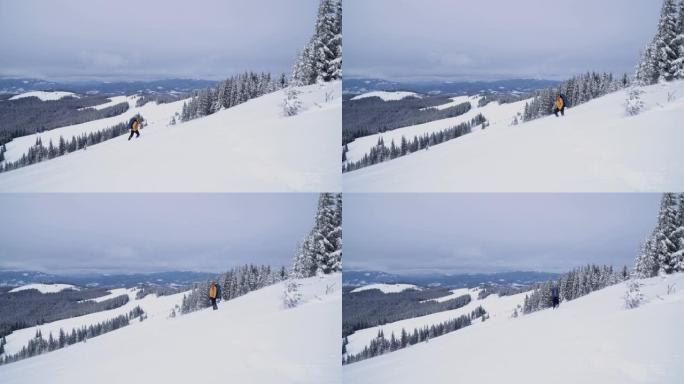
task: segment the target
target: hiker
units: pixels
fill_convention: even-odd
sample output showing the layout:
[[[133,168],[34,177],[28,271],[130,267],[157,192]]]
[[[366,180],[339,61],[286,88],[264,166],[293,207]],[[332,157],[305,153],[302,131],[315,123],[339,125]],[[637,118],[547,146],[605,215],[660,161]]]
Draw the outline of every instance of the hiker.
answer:
[[[560,296],[559,287],[556,285],[554,285],[551,289],[551,290],[553,309],[555,309],[559,306],[560,300]]]
[[[564,111],[567,105],[565,96],[563,94],[559,94],[556,98],[554,105],[553,113],[554,113],[557,118],[558,116],[559,111],[563,117],[564,115]]]
[[[132,117],[129,123],[129,128],[131,131],[128,140],[132,140],[131,139],[135,133],[137,139],[140,137],[139,129],[140,130],[142,119],[139,115]]]
[[[218,309],[217,305],[217,301],[220,297],[220,286],[214,281],[212,281],[210,285],[208,295],[211,301],[212,306],[214,311]]]

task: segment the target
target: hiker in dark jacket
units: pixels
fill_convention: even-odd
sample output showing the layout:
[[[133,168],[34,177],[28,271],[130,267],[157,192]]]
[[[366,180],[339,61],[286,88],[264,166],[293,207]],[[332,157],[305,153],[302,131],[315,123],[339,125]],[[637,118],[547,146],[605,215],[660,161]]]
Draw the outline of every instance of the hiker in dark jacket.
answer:
[[[567,106],[566,98],[563,94],[559,94],[556,99],[554,106],[553,113],[554,113],[557,118],[558,116],[559,111],[563,117],[564,115],[564,111]]]
[[[554,309],[558,307],[560,302],[560,296],[559,287],[557,286],[553,286],[551,289],[552,301],[553,307]]]
[[[220,286],[214,281],[212,281],[209,287],[208,295],[212,305],[213,309],[216,310],[218,309],[217,305],[217,301],[220,297]]]
[[[130,119],[128,126],[131,131],[128,140],[132,140],[131,139],[135,133],[137,139],[140,137],[139,129],[140,130],[142,122],[142,118],[138,115]]]

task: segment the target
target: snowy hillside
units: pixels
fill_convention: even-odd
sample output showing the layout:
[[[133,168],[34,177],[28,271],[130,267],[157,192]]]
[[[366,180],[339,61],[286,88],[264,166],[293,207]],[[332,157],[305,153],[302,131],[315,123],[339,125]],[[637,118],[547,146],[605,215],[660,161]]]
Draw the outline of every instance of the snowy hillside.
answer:
[[[246,383],[335,383],[341,382],[339,331],[341,327],[341,274],[299,280],[302,303],[294,309],[284,309],[281,298],[284,288],[284,282],[268,287],[227,302],[221,302],[217,311],[208,309],[168,319],[172,305],[180,300],[178,295],[138,300],[145,311],[151,313],[148,319],[59,350],[0,367],[0,374],[3,384],[16,383],[120,383],[124,382],[149,383],[241,382]],[[145,300],[151,303],[145,307]]]
[[[420,290],[420,288],[414,285],[410,284],[371,284],[352,289],[351,293],[361,292],[364,291],[376,289],[384,293],[394,293],[401,292],[405,290],[412,289]]]
[[[79,96],[71,92],[55,91],[30,91],[10,97],[10,100],[15,100],[23,98],[32,97],[36,97],[43,101],[58,100],[65,97],[73,97],[78,98]]]
[[[380,97],[383,101],[387,101],[400,100],[407,97],[416,97],[420,98],[421,96],[413,92],[408,92],[398,91],[394,92],[382,91],[374,91],[358,95],[353,97],[351,100],[358,100],[371,97]]]
[[[484,115],[490,125],[487,129],[510,126],[516,115],[524,110],[526,100],[507,104],[499,104],[493,101],[482,107],[478,107],[479,96],[459,96],[450,99],[452,101],[432,108],[440,110],[458,105],[469,101],[471,109],[466,113],[456,117],[432,121],[427,123],[396,129],[359,138],[348,144],[347,162],[354,162],[362,159],[365,154],[369,153],[372,147],[376,146],[381,137],[388,146],[393,140],[396,145],[400,145],[402,136],[409,140],[416,136],[420,136],[448,129],[459,124],[471,121],[474,117],[480,114]],[[473,131],[480,130],[480,126],[473,127]]]
[[[78,290],[78,288],[72,285],[66,284],[41,284],[35,283],[37,284],[29,284],[14,288],[8,292],[12,293],[16,292],[33,289],[37,290],[42,293],[54,293],[59,292],[63,290],[70,289]]]
[[[16,160],[35,142],[38,134],[46,146],[51,138],[55,144],[61,135],[67,138],[84,133],[100,130],[128,120],[132,116],[140,112],[149,125],[142,130],[140,138],[127,141],[126,135],[44,162],[0,174],[0,191],[109,191],[113,192],[158,191],[321,191],[337,191],[341,189],[339,175],[341,152],[338,144],[341,131],[341,82],[301,87],[302,112],[292,117],[282,117],[282,105],[285,91],[277,91],[205,117],[169,126],[173,114],[181,111],[183,102],[164,104],[148,103],[141,107],[135,107],[134,98],[129,98],[130,109],[122,115],[58,129],[15,139],[8,143],[5,155],[8,161]]]
[[[403,157],[348,173],[342,177],[345,191],[479,191],[565,191],[656,191],[684,189],[684,170],[681,153],[684,140],[684,80],[644,87],[645,110],[637,116],[629,117],[624,110],[626,91],[619,91],[567,110],[564,119],[551,116],[514,126],[510,125],[516,112],[525,104],[499,106],[492,102],[482,109],[476,108],[468,114],[481,111],[491,123],[490,127]],[[383,133],[384,141],[388,146],[392,137],[396,144],[403,133],[407,136],[422,133],[452,125],[466,117],[462,115],[449,123],[440,121]],[[349,145],[348,159],[357,159],[373,145],[377,144],[378,138],[373,136],[356,140]],[[512,110],[495,112],[500,107]]]
[[[424,316],[416,317],[364,329],[355,332],[348,337],[347,352],[352,355],[360,352],[370,344],[371,340],[377,337],[378,333],[381,329],[388,339],[393,332],[396,337],[400,335],[403,328],[410,333],[415,329],[419,329],[448,321],[463,315],[470,314],[475,308],[482,306],[490,317],[489,321],[506,320],[510,317],[518,305],[523,305],[525,293],[509,296],[490,295],[483,299],[478,300],[479,289],[473,289],[456,289],[449,295],[436,299],[436,301],[441,302],[467,294],[471,297],[470,303],[457,309],[439,312]],[[476,320],[472,326],[480,326],[480,321]],[[462,332],[462,329],[455,332]]]
[[[684,334],[679,331],[684,313],[684,273],[642,280],[645,300],[641,307],[630,310],[624,308],[625,283],[609,287],[569,302],[565,302],[556,310],[549,309],[514,318],[503,316],[485,321],[408,348],[345,366],[343,370],[343,381],[353,383],[401,383],[508,382],[576,384],[581,383],[623,384],[628,383],[680,383],[684,373]],[[674,287],[675,291],[668,294],[668,287]]]

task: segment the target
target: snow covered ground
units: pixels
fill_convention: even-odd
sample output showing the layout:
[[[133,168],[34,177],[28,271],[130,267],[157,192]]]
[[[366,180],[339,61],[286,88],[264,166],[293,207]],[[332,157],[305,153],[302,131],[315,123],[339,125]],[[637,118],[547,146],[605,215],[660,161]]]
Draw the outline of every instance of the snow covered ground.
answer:
[[[32,283],[34,284],[29,284],[14,288],[8,292],[12,293],[16,292],[33,289],[37,290],[42,293],[54,293],[59,292],[63,290],[70,289],[78,290],[78,288],[72,285],[66,284],[52,284]]]
[[[264,383],[341,383],[340,349],[341,309],[341,274],[299,280],[302,303],[294,309],[283,309],[281,298],[285,284],[281,283],[253,292],[231,301],[219,303],[219,311],[208,309],[172,318],[167,317],[173,305],[179,301],[179,295],[156,298],[149,296],[136,302],[151,301],[159,305],[141,305],[146,312],[154,312],[148,319],[80,343],[49,353],[0,367],[0,374],[3,384],[18,383],[120,383],[124,382],[145,383],[184,383],[207,382]]]
[[[148,103],[141,107],[133,107],[119,116],[53,130],[39,134],[44,145],[58,142],[60,135],[67,137],[103,129],[128,120],[136,113],[141,113],[149,125],[141,131],[141,138],[128,141],[125,135],[55,159],[0,174],[0,191],[31,192],[196,192],[229,192],[340,191],[341,150],[339,143],[341,132],[341,81],[331,83],[301,87],[302,112],[292,117],[283,117],[281,105],[285,91],[278,91],[206,117],[174,125],[168,125],[175,112],[181,112],[183,101],[166,104]],[[36,140],[37,134],[13,139],[7,146],[6,158],[10,161],[18,159]]]
[[[124,295],[128,295],[130,299],[135,298],[135,294],[137,293],[137,289],[133,288],[117,288],[109,291],[106,295],[98,297],[91,299],[85,300],[83,301],[88,301],[101,302],[119,296]]]
[[[344,366],[343,381],[349,383],[436,383],[474,382],[499,383],[508,382],[573,384],[580,383],[624,384],[631,383],[680,383],[684,373],[684,333],[680,332],[681,320],[684,316],[684,274],[642,280],[645,302],[639,308],[628,310],[624,308],[625,283],[618,284],[569,302],[565,302],[556,310],[549,309],[516,318],[501,316],[471,326],[392,353]],[[675,292],[668,294],[668,286],[675,288]]]
[[[79,98],[79,96],[71,92],[55,91],[30,91],[10,97],[10,100],[15,100],[23,98],[32,97],[36,97],[43,101],[47,101],[58,100],[62,98],[71,96],[72,97]]]
[[[378,97],[385,101],[393,101],[400,100],[407,97],[414,97],[421,98],[422,96],[413,92],[393,91],[395,92],[383,91],[374,91],[355,96],[350,100],[357,100],[372,97]]]
[[[684,80],[670,83],[644,87],[645,110],[637,116],[627,117],[624,106],[626,91],[619,91],[567,110],[564,118],[551,116],[515,126],[509,126],[516,112],[500,114],[501,122],[494,122],[492,113],[482,112],[492,122],[490,127],[407,156],[345,174],[342,181],[346,192],[420,192],[433,191],[522,192],[593,192],[684,190],[684,163],[681,144],[684,140]],[[348,158],[357,159],[373,145],[377,143],[377,136],[357,140],[349,145]],[[429,131],[429,127],[403,128],[406,136]],[[389,146],[390,136],[400,139],[401,133],[393,131],[383,134],[385,143]],[[457,117],[450,123],[431,122],[442,129],[455,124]],[[487,107],[496,108],[496,104],[489,103]]]
[[[414,285],[410,284],[388,284],[379,283],[367,285],[353,289],[351,293],[361,292],[364,291],[376,289],[381,291],[384,293],[396,293],[411,289],[420,290],[420,288]]]

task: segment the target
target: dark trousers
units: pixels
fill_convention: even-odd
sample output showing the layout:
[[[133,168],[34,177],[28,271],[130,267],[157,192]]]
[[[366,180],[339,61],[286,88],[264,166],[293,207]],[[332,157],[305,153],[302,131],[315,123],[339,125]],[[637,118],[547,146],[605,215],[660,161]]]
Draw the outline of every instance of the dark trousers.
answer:
[[[215,298],[210,298],[212,304],[213,310],[217,310],[218,309],[217,304],[217,299]]]
[[[559,109],[556,107],[554,107],[553,113],[554,113],[557,118],[558,116],[559,111],[563,117],[564,115],[565,106],[564,108]]]
[[[554,309],[558,307],[559,305],[559,297],[554,297],[552,298],[553,302],[553,307]]]
[[[131,130],[131,132],[129,136],[128,140],[132,140],[130,139],[132,138],[134,134],[136,134],[136,138],[140,136],[140,135],[139,131],[137,131]]]

